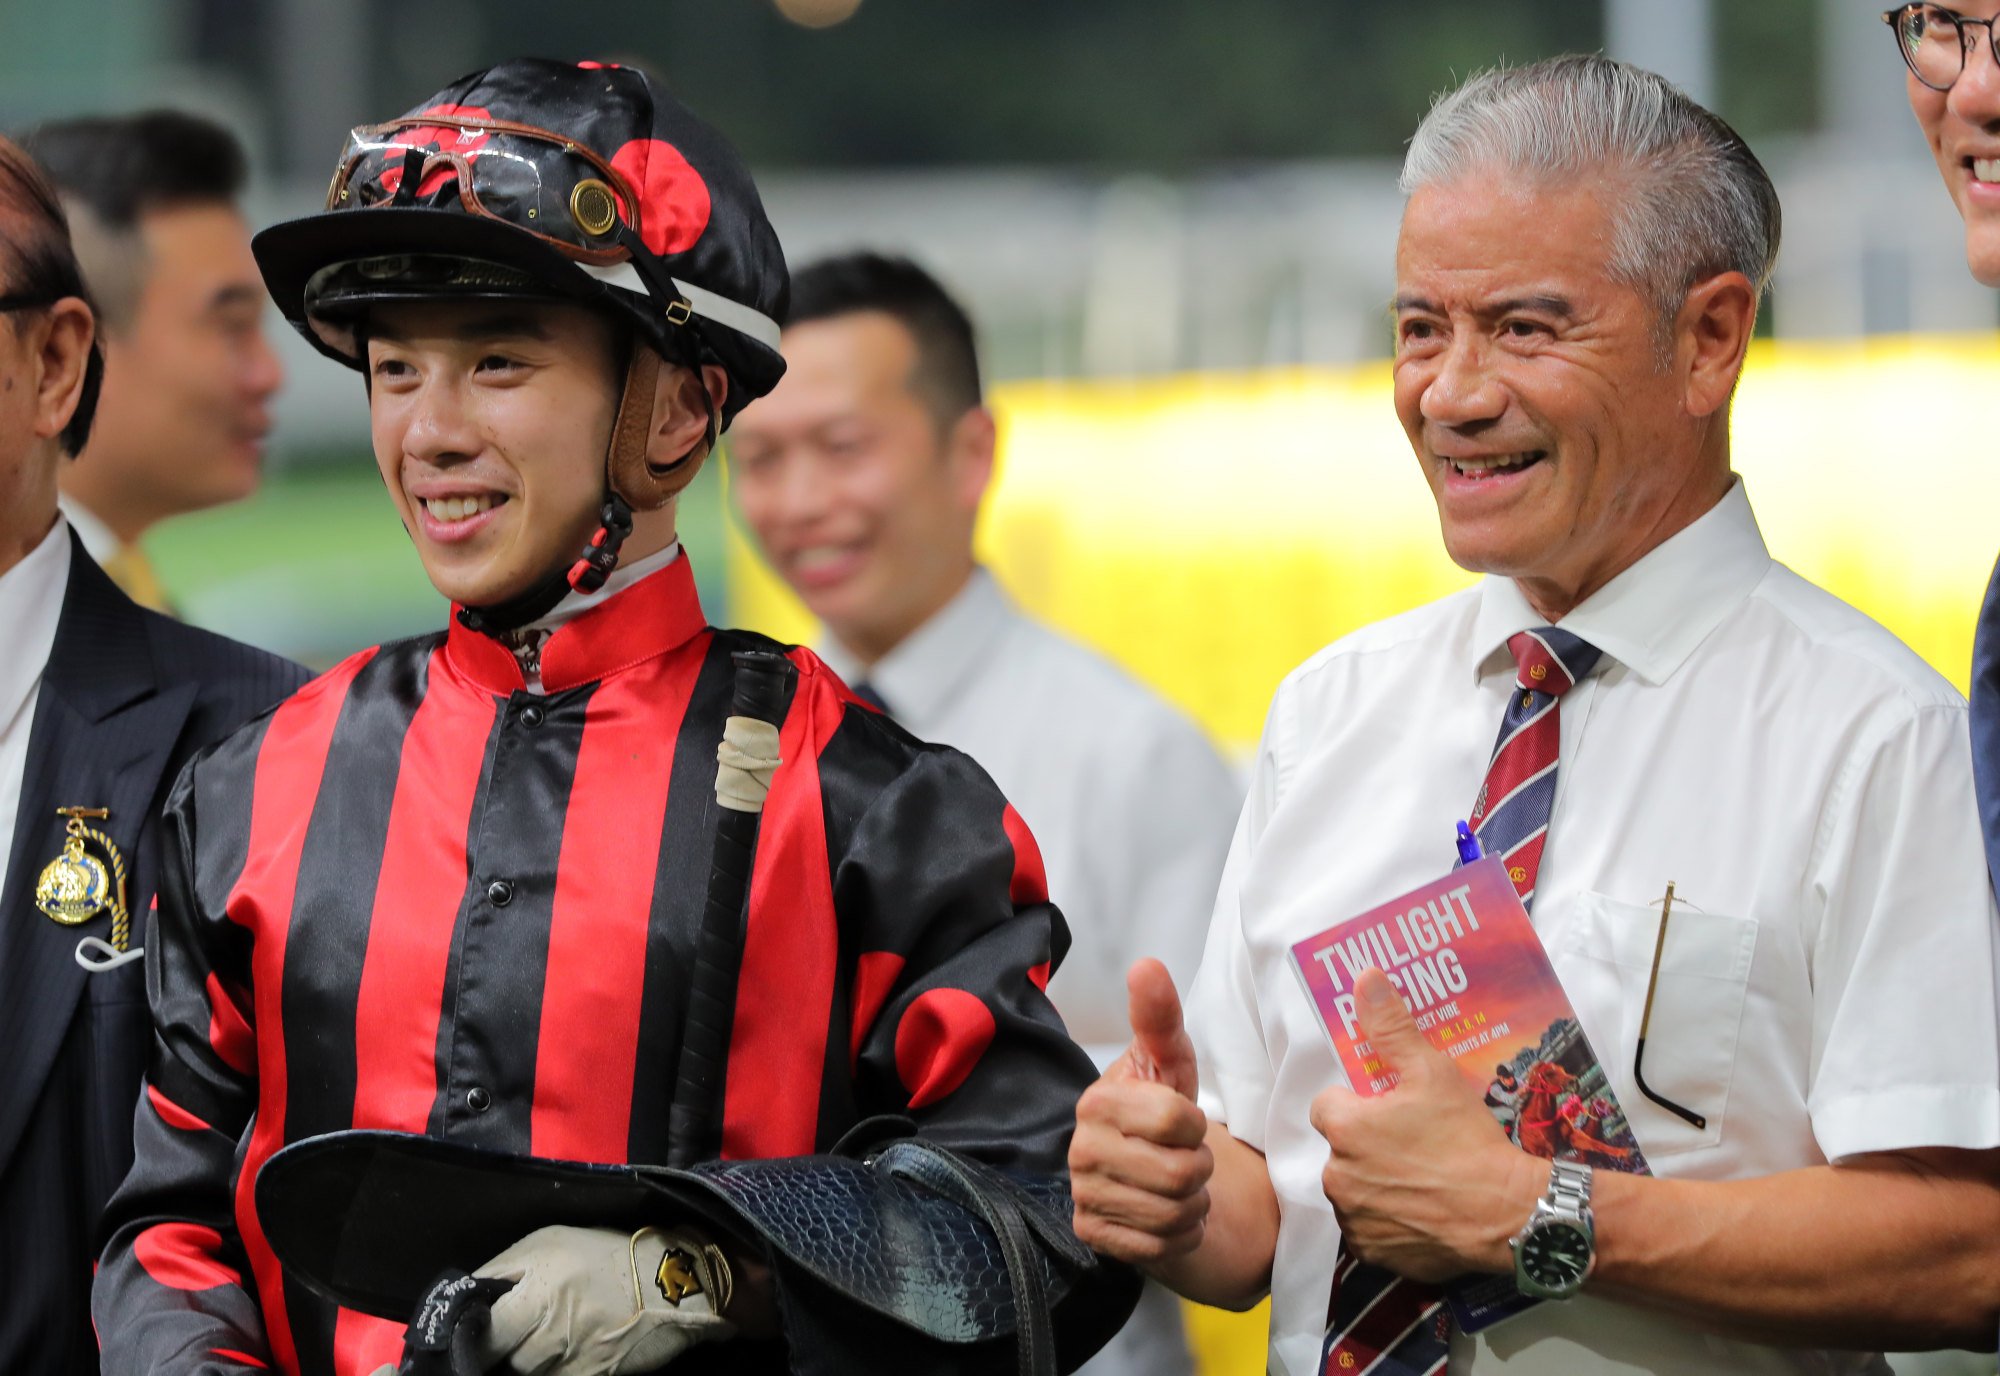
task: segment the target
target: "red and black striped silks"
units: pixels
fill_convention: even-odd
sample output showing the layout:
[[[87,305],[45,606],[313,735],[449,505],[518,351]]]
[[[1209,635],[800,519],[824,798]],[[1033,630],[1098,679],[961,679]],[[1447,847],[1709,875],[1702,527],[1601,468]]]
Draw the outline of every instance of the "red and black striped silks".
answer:
[[[730,652],[769,642],[705,626],[684,559],[559,628],[541,653],[546,697],[528,694],[511,653],[463,627],[357,655],[199,761],[172,796],[157,931],[149,943],[156,1036],[132,1173],[112,1203],[94,1304],[107,1370],[369,1372],[400,1353],[400,1326],[333,1308],[281,1275],[259,1229],[251,1193],[257,1167],[285,1143],[346,1127],[397,1129],[542,1156],[609,1162],[663,1161],[689,966],[707,885],[716,753],[731,686]],[[905,1112],[934,1140],[997,1164],[1060,1171],[1075,1099],[1092,1075],[1042,993],[1068,935],[1047,895],[1032,837],[981,770],[959,753],[918,743],[853,697],[808,651],[789,651],[799,673],[780,733],[783,759],[762,818],[723,1098],[722,1153],[737,1159],[823,1151],[863,1117]]]

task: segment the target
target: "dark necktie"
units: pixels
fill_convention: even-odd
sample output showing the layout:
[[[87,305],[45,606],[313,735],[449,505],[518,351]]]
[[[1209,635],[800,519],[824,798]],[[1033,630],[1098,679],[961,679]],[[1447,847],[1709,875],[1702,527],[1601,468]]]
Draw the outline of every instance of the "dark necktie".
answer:
[[[866,679],[851,685],[851,692],[863,702],[887,716],[893,716],[888,704],[877,690]]]

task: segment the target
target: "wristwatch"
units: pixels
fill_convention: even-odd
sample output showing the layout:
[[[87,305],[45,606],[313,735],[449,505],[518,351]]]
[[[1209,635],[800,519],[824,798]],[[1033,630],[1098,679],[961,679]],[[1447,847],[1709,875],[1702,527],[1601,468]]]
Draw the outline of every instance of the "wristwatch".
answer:
[[[1589,1166],[1571,1162],[1553,1162],[1548,1190],[1521,1231],[1511,1240],[1516,1288],[1524,1295],[1545,1299],[1566,1299],[1578,1293],[1592,1269],[1595,1256],[1593,1218],[1590,1203],[1592,1172]]]

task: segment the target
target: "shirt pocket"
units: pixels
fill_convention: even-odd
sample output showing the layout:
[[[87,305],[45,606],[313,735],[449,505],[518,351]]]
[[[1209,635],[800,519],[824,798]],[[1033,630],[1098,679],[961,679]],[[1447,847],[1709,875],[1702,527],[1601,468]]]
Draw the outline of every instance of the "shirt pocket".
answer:
[[[1700,1129],[1645,1097],[1636,1084],[1634,1064],[1661,917],[1659,904],[1632,904],[1595,893],[1583,894],[1565,946],[1561,976],[1635,1134],[1649,1159],[1711,1147],[1722,1142],[1757,934],[1756,920],[1676,906],[1671,916],[1654,995],[1643,1068],[1648,1087],[1705,1119]]]

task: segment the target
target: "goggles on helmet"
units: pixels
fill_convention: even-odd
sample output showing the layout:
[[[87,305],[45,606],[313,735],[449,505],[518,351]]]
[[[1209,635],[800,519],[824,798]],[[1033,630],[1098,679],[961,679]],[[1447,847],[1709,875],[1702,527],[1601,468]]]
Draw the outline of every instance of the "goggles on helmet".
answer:
[[[327,210],[428,203],[450,184],[466,212],[502,222],[542,240],[573,260],[601,266],[631,258],[626,236],[639,234],[640,201],[626,177],[592,149],[545,129],[513,121],[426,113],[351,130],[327,194]]]

